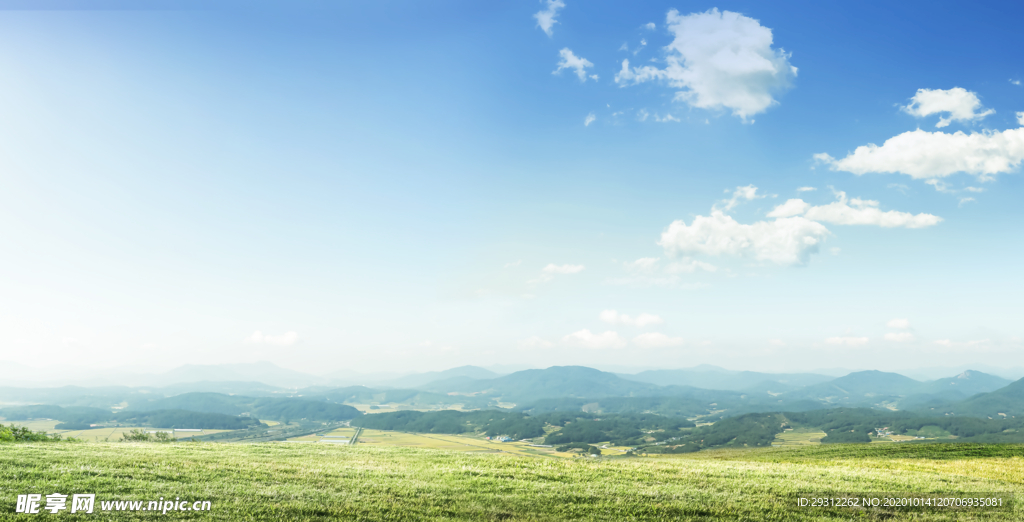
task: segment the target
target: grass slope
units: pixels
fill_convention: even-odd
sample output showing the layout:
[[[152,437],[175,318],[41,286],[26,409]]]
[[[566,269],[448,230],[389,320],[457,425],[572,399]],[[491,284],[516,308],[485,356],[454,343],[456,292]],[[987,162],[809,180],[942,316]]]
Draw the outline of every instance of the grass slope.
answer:
[[[884,448],[853,446],[706,452],[673,458],[652,458],[608,460],[574,459],[561,460],[403,448],[343,447],[313,444],[38,444],[6,445],[0,455],[0,517],[13,518],[16,493],[97,493],[97,504],[103,499],[146,500],[164,497],[213,501],[213,511],[176,513],[171,517],[155,513],[72,515],[62,512],[61,519],[74,520],[643,520],[840,520],[855,515],[851,511],[812,511],[798,509],[787,495],[797,491],[965,492],[1013,491],[1019,499],[1024,492],[1023,449],[1019,446],[900,446]],[[947,513],[866,517],[891,520],[1020,520],[1024,515],[1020,506],[1013,511],[979,516]]]

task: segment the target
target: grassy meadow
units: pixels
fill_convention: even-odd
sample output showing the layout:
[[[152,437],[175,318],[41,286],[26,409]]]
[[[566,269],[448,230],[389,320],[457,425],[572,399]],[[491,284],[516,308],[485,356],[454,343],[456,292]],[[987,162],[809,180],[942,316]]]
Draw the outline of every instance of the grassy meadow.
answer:
[[[369,443],[353,447],[327,444],[101,443],[6,444],[0,450],[0,519],[13,518],[17,493],[95,493],[100,500],[154,500],[161,497],[213,501],[211,512],[180,512],[172,516],[146,512],[73,515],[63,511],[61,519],[78,520],[669,520],[842,520],[850,518],[888,520],[1021,520],[1024,512],[1018,505],[1009,511],[905,513],[797,508],[792,494],[802,492],[1008,492],[1019,499],[1024,491],[1024,446],[906,444],[834,445],[712,451],[646,458],[556,459],[506,453],[454,451]]]

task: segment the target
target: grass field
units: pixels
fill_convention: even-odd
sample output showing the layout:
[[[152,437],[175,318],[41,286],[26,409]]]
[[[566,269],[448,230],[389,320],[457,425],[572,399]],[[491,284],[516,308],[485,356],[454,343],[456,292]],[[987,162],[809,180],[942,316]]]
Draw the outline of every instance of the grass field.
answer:
[[[475,436],[424,434],[364,429],[359,439],[361,445],[368,445],[449,450],[467,452],[478,452],[503,453],[526,456],[537,456],[559,458],[570,458],[571,454],[554,452],[553,448],[545,448],[533,447],[526,443],[518,442],[503,442],[491,441]]]
[[[773,446],[800,446],[820,444],[820,439],[827,435],[821,430],[810,428],[795,428],[793,429],[788,429],[777,435],[775,440],[772,443]]]
[[[794,492],[1009,492],[1018,499],[1024,492],[1024,446],[923,445],[919,444],[837,445],[704,452],[655,458],[557,459],[479,452],[433,450],[368,444],[354,447],[319,444],[106,443],[54,444],[5,444],[0,452],[0,519],[14,519],[15,496],[20,493],[96,493],[98,507],[101,500],[155,500],[161,497],[212,501],[212,511],[163,514],[150,512],[58,515],[65,520],[638,520],[1006,520],[1022,520],[1024,511],[1016,504],[1011,511],[970,514],[952,512],[916,514],[839,510],[824,511],[796,507]]]

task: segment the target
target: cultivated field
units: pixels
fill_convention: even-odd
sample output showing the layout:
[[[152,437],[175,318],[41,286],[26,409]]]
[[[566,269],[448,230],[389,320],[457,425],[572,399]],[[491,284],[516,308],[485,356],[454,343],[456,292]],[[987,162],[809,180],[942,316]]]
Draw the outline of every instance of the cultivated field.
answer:
[[[1024,516],[1022,508],[984,514],[946,513],[917,514],[798,508],[793,495],[797,492],[1007,492],[1024,499],[1024,448],[1015,446],[888,444],[716,451],[656,458],[557,459],[479,452],[433,450],[375,444],[348,446],[317,444],[111,443],[79,444],[6,444],[0,453],[0,519],[13,518],[17,493],[96,493],[96,500],[154,500],[162,497],[212,501],[211,512],[179,512],[172,516],[149,512],[72,515],[64,511],[59,517],[68,520],[717,520],[841,520],[867,514],[867,520],[1021,520]]]

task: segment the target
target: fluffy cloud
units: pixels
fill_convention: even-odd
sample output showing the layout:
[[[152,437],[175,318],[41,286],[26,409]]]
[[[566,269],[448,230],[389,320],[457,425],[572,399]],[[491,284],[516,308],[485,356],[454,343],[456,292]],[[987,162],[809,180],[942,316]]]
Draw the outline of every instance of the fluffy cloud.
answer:
[[[281,346],[289,346],[295,344],[298,340],[298,336],[297,332],[292,331],[279,335],[266,335],[259,331],[255,331],[253,334],[246,338],[246,342],[256,344],[265,344]]]
[[[785,218],[800,215],[807,211],[811,206],[810,204],[805,202],[801,199],[790,199],[778,206],[766,215],[769,217],[774,218]]]
[[[814,187],[808,187],[810,186],[806,187],[801,187],[797,188],[797,192],[806,192],[818,190]]]
[[[891,328],[900,329],[907,329],[910,327],[910,323],[908,319],[895,318],[887,322],[887,327]]]
[[[593,349],[615,349],[622,348],[626,345],[626,341],[613,331],[607,331],[600,334],[596,334],[587,329],[584,329],[563,337],[563,342],[570,345]]]
[[[584,58],[576,56],[569,48],[564,48],[559,51],[560,57],[557,69],[551,74],[557,74],[564,69],[572,69],[582,83],[587,80],[587,74],[586,69],[591,67],[595,64]],[[596,80],[596,75],[591,77]]]
[[[720,210],[713,210],[710,216],[697,216],[689,226],[682,220],[674,221],[662,234],[659,243],[668,253],[688,255],[699,254],[718,256],[727,255],[749,257],[759,260],[786,265],[806,264],[811,254],[817,252],[820,244],[830,234],[824,225],[801,217],[780,218],[773,221],[762,221],[751,224],[741,224]]]
[[[634,345],[644,348],[656,348],[678,346],[683,344],[684,340],[679,337],[670,337],[664,334],[655,332],[651,332],[638,335],[632,341]]]
[[[1024,112],[1017,112],[1016,114],[1017,120],[1020,125],[1024,126]]]
[[[627,59],[614,80],[622,86],[656,80],[661,80],[678,89],[675,99],[695,107],[712,109],[723,108],[744,119],[762,112],[777,102],[772,95],[788,87],[798,70],[789,63],[789,55],[782,50],[772,48],[773,39],[771,29],[761,26],[757,20],[732,12],[713,9],[706,12],[681,15],[674,9],[667,14],[667,28],[675,38],[666,48],[668,55],[664,70],[649,65],[630,69]]]
[[[596,120],[596,115],[592,112],[585,117],[584,124],[584,126],[587,127]]]
[[[563,0],[547,0],[547,8],[534,14],[534,17],[537,21],[537,26],[543,30],[548,36],[552,36],[553,32],[553,27],[557,22],[558,11],[565,7]]]
[[[885,340],[895,342],[910,342],[915,340],[915,336],[911,333],[907,332],[891,332],[885,334],[884,337]]]
[[[826,344],[852,346],[860,346],[865,344],[870,340],[866,337],[859,337],[846,336],[842,337],[832,337],[825,339]]]
[[[899,173],[908,175],[915,179],[942,178],[961,172],[977,176],[981,180],[990,180],[994,175],[1009,172],[1024,161],[1024,127],[999,131],[989,131],[966,134],[960,131],[954,133],[932,132],[920,130],[908,131],[888,139],[881,146],[870,144],[857,147],[853,152],[838,160],[826,153],[815,154],[814,158],[820,162],[828,164],[831,170],[845,171],[860,175],[868,173]]]
[[[981,103],[976,94],[959,87],[947,90],[919,89],[908,105],[902,108],[905,112],[919,118],[935,114],[948,114],[947,118],[943,116],[936,125],[937,128],[947,127],[952,121],[964,121],[979,120],[995,112],[993,109],[979,112],[982,108]]]
[[[599,313],[599,318],[604,322],[611,324],[615,324],[631,326],[644,327],[650,325],[660,324],[664,322],[661,317],[653,314],[642,313],[634,318],[628,315],[620,314],[614,310],[606,310]]]
[[[769,212],[768,217],[780,218],[801,215],[813,221],[845,225],[873,225],[889,228],[899,227],[912,228],[922,228],[935,225],[942,221],[940,217],[924,213],[917,214],[895,211],[881,211],[877,201],[854,198],[848,200],[845,192],[836,191],[837,201],[826,205],[812,206],[800,199],[791,199]]]

